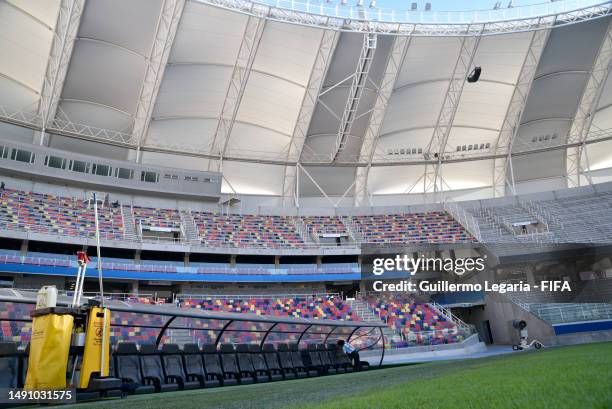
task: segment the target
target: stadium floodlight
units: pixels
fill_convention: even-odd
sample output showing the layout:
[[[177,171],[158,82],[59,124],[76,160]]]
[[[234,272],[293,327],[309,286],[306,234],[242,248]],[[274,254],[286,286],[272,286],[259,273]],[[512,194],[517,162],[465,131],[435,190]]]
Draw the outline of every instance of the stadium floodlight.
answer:
[[[467,82],[470,83],[474,83],[478,81],[480,77],[482,70],[483,69],[479,66],[476,66],[472,71],[467,78]]]
[[[364,3],[364,0],[357,0],[356,6],[359,7],[363,7]]]
[[[376,0],[371,0],[369,6],[371,8],[376,8]]]

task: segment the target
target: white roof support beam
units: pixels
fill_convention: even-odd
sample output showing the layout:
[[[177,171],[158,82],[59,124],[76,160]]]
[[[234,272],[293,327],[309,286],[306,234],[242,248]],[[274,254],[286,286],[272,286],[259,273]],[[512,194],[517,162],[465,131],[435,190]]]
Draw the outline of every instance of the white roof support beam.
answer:
[[[157,96],[162,82],[163,76],[174,41],[185,4],[185,0],[165,0],[163,4],[151,52],[147,61],[147,65],[144,80],[142,85],[136,110],[132,132],[132,139],[137,142],[136,157],[136,161],[140,163],[141,157],[141,147],[146,141],[147,134]]]
[[[211,145],[210,154],[219,155],[220,159],[217,166],[220,166],[226,152],[231,133],[246,86],[259,46],[266,22],[266,20],[253,16],[249,16],[246,25],[239,50],[225,98],[220,116]],[[209,162],[209,169],[210,171],[212,162]]]
[[[575,115],[572,124],[568,138],[568,143],[579,143],[578,146],[567,149],[566,158],[566,163],[568,187],[575,187],[581,185],[581,176],[585,176],[590,185],[592,182],[588,170],[588,157],[586,157],[586,148],[585,143],[603,91],[606,80],[608,78],[612,65],[612,21],[611,21],[604,36],[602,44],[599,50]],[[585,170],[582,165],[583,158],[585,158],[587,163],[587,169]]]
[[[319,98],[325,77],[335,49],[338,43],[339,33],[331,30],[324,30],[303,99],[301,107],[293,133],[287,149],[286,162],[299,162],[307,134],[314,111]],[[283,184],[283,205],[297,205],[298,196],[297,191],[297,179],[298,174],[296,166],[286,166]]]
[[[40,135],[39,144],[44,144],[46,128],[49,127],[55,118],[58,108],[60,98],[71,58],[81,19],[83,12],[85,0],[61,0],[54,32],[52,45],[47,65],[40,101],[38,108],[37,113],[41,118],[41,125],[42,129]]]
[[[369,76],[369,73],[377,46],[377,35],[373,33],[364,34],[362,47],[354,74],[352,76],[350,88],[338,129],[336,141],[331,157],[332,162],[336,162],[339,156],[345,148],[361,101],[361,97]]]
[[[359,160],[367,161],[367,167],[360,167],[356,169],[354,201],[355,206],[365,206],[371,202],[368,190],[368,177],[383,122],[391,95],[393,91],[399,72],[412,39],[412,37],[396,37],[393,43],[386,67],[373,109],[371,113],[360,152]]]
[[[453,73],[448,85],[445,96],[433,133],[432,137],[425,152],[426,159],[430,160],[434,159],[435,163],[427,163],[425,166],[424,176],[423,180],[425,193],[433,192],[435,197],[439,190],[443,189],[440,172],[443,157],[446,150],[448,139],[461,98],[466,79],[472,68],[474,58],[480,42],[481,36],[480,34],[476,36],[465,36],[459,39],[461,43],[459,55],[454,66]]]
[[[515,193],[513,173],[511,166],[511,156],[513,144],[518,132],[520,126],[520,122],[542,53],[547,42],[551,30],[533,31],[528,49],[503,122],[494,149],[494,154],[505,155],[494,160],[493,171],[493,191],[494,197],[500,197],[506,195],[506,186],[510,189],[513,194]]]

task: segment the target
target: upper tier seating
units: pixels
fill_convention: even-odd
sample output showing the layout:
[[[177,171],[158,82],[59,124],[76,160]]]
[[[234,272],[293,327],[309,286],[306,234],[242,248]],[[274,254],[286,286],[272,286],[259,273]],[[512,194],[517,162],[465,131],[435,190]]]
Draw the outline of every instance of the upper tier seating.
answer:
[[[373,243],[452,243],[473,241],[473,239],[465,229],[446,212],[430,212],[424,213],[388,215],[354,216],[349,219],[357,226],[363,237],[364,242]]]
[[[133,206],[132,211],[136,225],[140,225],[144,227],[150,227],[165,228],[175,230],[180,230],[181,226],[180,217],[178,211],[171,209],[141,207]]]
[[[230,215],[202,212],[193,212],[194,219],[198,227],[202,242],[205,246],[218,247],[254,247],[277,248],[296,248],[303,247],[305,243],[296,230],[289,218],[280,216]]]
[[[0,193],[0,222],[4,229],[28,231],[45,234],[78,237],[95,237],[95,223],[93,207],[89,201],[75,198],[70,198],[45,194],[7,189]],[[98,206],[100,232],[102,239],[117,240],[123,238],[123,223],[120,208],[115,208],[111,206]]]
[[[299,218],[310,235],[332,234],[349,235],[345,221],[356,229],[356,239],[372,243],[420,243],[424,242],[443,243],[465,242],[474,240],[462,226],[446,213],[442,212],[369,216],[355,216],[344,219],[328,216],[315,217],[311,216]],[[6,230],[18,230],[60,236],[93,238],[95,234],[94,212],[90,202],[80,199],[7,189],[0,195],[0,228]],[[208,247],[269,248],[302,248],[308,245],[296,226],[293,218],[282,216],[229,215],[207,212],[191,212],[201,243]],[[174,232],[186,230],[181,224],[181,216],[176,209],[99,205],[99,214],[101,238],[105,240],[121,240],[133,236],[132,227],[141,226],[145,232],[148,228],[165,228]],[[132,216],[136,226],[124,225],[122,207],[128,216]],[[126,219],[126,224],[133,222]]]
[[[310,233],[314,235],[333,234],[348,235],[346,227],[342,221],[339,217],[323,216],[309,216],[301,218]]]

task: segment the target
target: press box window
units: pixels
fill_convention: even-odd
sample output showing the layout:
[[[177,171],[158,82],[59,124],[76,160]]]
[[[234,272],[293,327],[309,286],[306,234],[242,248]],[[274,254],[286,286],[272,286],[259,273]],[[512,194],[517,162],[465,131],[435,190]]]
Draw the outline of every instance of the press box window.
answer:
[[[72,160],[71,163],[70,170],[81,173],[89,173],[90,164],[84,161]]]
[[[153,183],[157,183],[159,180],[159,176],[157,173],[148,171],[141,171],[141,181]]]
[[[196,182],[198,181],[198,178],[193,176],[185,176],[184,179],[185,181],[189,181]]]
[[[28,163],[33,163],[35,158],[35,154],[29,151],[18,149],[12,149],[11,156],[11,160]]]
[[[0,158],[6,159],[8,157],[9,149],[9,148],[2,146],[0,146]]]
[[[132,179],[133,177],[133,171],[132,169],[120,168],[115,168],[115,177],[122,179]]]
[[[53,168],[61,169],[65,169],[66,167],[66,162],[67,162],[65,158],[58,157],[56,156],[49,155],[45,157],[45,166]]]
[[[111,167],[107,165],[99,164],[93,164],[92,169],[92,173],[96,175],[105,176],[109,176],[111,172]]]

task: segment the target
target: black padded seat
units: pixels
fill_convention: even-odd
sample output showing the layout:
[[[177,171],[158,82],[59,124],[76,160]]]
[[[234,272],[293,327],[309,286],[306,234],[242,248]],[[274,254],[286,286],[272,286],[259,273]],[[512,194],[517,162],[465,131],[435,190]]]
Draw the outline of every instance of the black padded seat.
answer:
[[[284,379],[281,373],[273,373],[268,367],[264,356],[258,344],[249,344],[249,350],[253,366],[256,372],[258,383],[262,378],[266,381],[276,381]]]
[[[214,374],[219,376],[223,386],[229,386],[238,384],[238,373],[226,373],[222,365],[221,359],[217,351],[216,345],[210,344],[212,345],[204,345],[202,349],[203,351],[203,358],[204,362],[205,370],[208,375]]]
[[[232,344],[221,344],[221,365],[223,365],[223,372],[235,375],[238,380],[238,383],[246,385],[247,384],[255,383],[255,371],[248,355],[248,346],[245,351],[242,346],[240,349],[245,352],[236,353],[236,347]],[[242,361],[242,366],[240,366],[240,361]]]
[[[319,372],[315,366],[314,368],[310,365],[305,363],[302,358],[302,355],[297,344],[289,344],[289,349],[291,352],[291,357],[293,364],[294,368],[301,368],[305,372],[307,376],[318,376]]]
[[[171,377],[165,376],[160,352],[155,344],[144,344],[140,346],[140,355],[142,372],[145,379],[151,379],[155,386],[157,392],[175,391],[179,389],[178,379]]]
[[[281,367],[279,357],[277,353],[273,344],[264,344],[262,354],[263,358],[268,369],[272,380],[289,379],[295,379],[295,374],[292,370],[288,371]],[[288,373],[292,376],[287,376]]]
[[[20,381],[20,355],[18,351],[17,343],[13,342],[0,342],[0,388],[18,388]]]
[[[215,373],[207,374],[204,365],[201,351],[197,344],[185,344],[183,347],[183,356],[186,374],[188,379],[197,379],[201,386],[208,388],[219,386],[223,379],[222,371]]]
[[[277,347],[278,349],[278,353],[279,363],[284,372],[285,378],[286,379],[304,378],[308,376],[308,374],[303,367],[299,368],[294,367],[292,359],[292,353],[289,348],[288,344],[284,343],[279,343]]]
[[[202,386],[197,378],[187,376],[180,348],[177,344],[164,344],[162,347],[162,362],[165,375],[167,379],[174,379],[179,385],[179,389],[183,390],[188,389],[196,389]]]
[[[339,369],[335,364],[335,363],[331,361],[325,344],[316,344],[316,349],[319,355],[320,360],[325,369],[328,374],[334,374],[345,371]]]
[[[321,356],[317,350],[317,344],[308,344],[306,350],[302,352],[303,361],[306,365],[309,370],[315,370],[321,375],[327,373],[327,368],[321,360]]]
[[[335,363],[338,368],[342,368],[346,372],[353,372],[353,367],[351,362],[347,355],[344,353],[341,347],[334,343],[328,343],[327,347],[330,358]]]
[[[122,380],[122,390],[131,394],[142,394],[155,392],[155,388],[154,383],[150,380],[145,380],[142,375],[139,354],[135,343],[129,342],[121,342],[116,345],[114,354],[115,372],[116,376]]]

